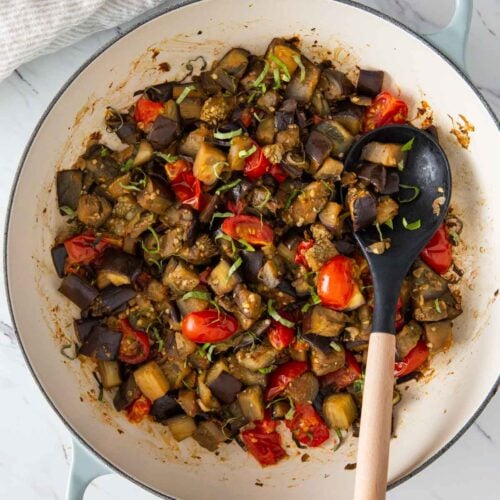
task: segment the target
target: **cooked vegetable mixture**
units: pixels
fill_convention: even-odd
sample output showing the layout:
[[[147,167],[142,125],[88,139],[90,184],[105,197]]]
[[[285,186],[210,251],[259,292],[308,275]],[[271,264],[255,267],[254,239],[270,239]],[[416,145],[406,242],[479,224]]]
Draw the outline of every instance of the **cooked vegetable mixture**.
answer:
[[[263,466],[274,464],[287,456],[280,435],[287,427],[299,447],[315,447],[357,424],[362,403],[364,370],[373,306],[373,294],[368,266],[351,233],[375,224],[381,239],[370,248],[380,254],[390,245],[390,236],[400,203],[410,203],[419,196],[419,186],[400,186],[398,175],[412,149],[412,140],[405,144],[368,143],[354,172],[344,172],[343,159],[357,136],[382,125],[408,121],[408,105],[383,89],[384,73],[361,69],[355,83],[328,61],[316,64],[303,55],[292,40],[274,39],[262,57],[234,47],[209,69],[201,56],[202,73],[193,77],[193,61],[187,62],[188,76],[181,81],[168,81],[136,92],[138,98],[127,111],[108,108],[105,119],[109,134],[116,134],[124,147],[115,151],[94,139],[72,169],[57,173],[57,194],[61,214],[68,217],[68,225],[51,250],[56,270],[62,280],[59,291],[81,309],[81,317],[75,320],[77,355],[95,359],[98,388],[113,392],[114,406],[135,423],[147,417],[166,425],[177,442],[189,437],[214,452],[222,442],[235,439]],[[461,313],[460,301],[448,286],[461,276],[452,259],[452,245],[458,244],[461,222],[449,214],[405,279],[399,298],[396,320],[395,404],[400,400],[397,384],[421,373],[431,355],[450,346],[453,319]],[[406,230],[417,231],[421,222],[402,220]]]

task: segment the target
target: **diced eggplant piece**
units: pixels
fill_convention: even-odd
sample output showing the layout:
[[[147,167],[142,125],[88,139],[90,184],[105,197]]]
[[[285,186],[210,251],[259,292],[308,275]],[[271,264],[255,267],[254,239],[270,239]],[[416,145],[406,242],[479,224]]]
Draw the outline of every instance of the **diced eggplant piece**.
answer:
[[[248,57],[249,53],[245,49],[235,48],[229,51],[220,61],[211,74],[211,76],[215,81],[219,85],[226,90],[234,94],[236,92],[239,81],[245,72],[248,65]]]
[[[240,252],[243,263],[241,268],[243,273],[246,280],[253,283],[258,282],[259,273],[264,264],[265,257],[261,250],[249,251],[244,250]]]
[[[279,400],[273,404],[272,407],[272,419],[275,420],[280,420],[285,419],[291,408],[290,403],[287,399],[287,401],[283,400]]]
[[[225,371],[222,371],[215,380],[212,381],[209,385],[209,387],[214,396],[220,401],[225,404],[231,403],[235,400],[237,395],[242,389],[242,385],[240,381]]]
[[[59,278],[63,278],[64,276],[65,261],[68,254],[65,247],[63,243],[55,246],[51,249],[51,254],[54,267]]]
[[[416,322],[412,320],[402,328],[402,330],[396,334],[396,351],[400,359],[403,359],[416,345],[422,335],[423,331],[422,327]]]
[[[208,264],[214,256],[218,254],[217,246],[215,245],[207,234],[203,234],[198,237],[193,245],[188,247],[184,246],[179,254],[179,257],[191,264],[198,265]]]
[[[302,327],[304,335],[312,333],[318,335],[328,337],[337,337],[343,331],[348,320],[348,317],[343,313],[324,307],[320,305],[316,305],[308,311],[303,320]]]
[[[145,246],[147,250],[144,255],[145,255],[146,261],[149,255],[154,258],[158,258],[157,253],[163,258],[170,257],[179,253],[183,247],[184,239],[184,229],[180,227],[176,227],[165,232],[159,239],[159,247],[156,239],[153,234],[149,234],[144,241]]]
[[[165,286],[159,281],[155,279],[152,279],[147,283],[145,293],[146,291],[146,297],[150,300],[154,302],[162,302],[167,300],[167,291]]]
[[[200,119],[205,122],[209,123],[210,125],[214,126],[226,119],[234,108],[236,103],[234,97],[218,96],[213,96],[206,100],[203,105],[201,112]]]
[[[294,402],[299,404],[312,403],[315,399],[319,391],[319,383],[317,378],[310,372],[306,372],[292,381],[285,390],[285,394],[294,400]]]
[[[260,145],[268,145],[273,144],[276,131],[274,115],[269,115],[260,122],[257,127],[256,134],[256,139]]]
[[[268,259],[264,264],[260,270],[258,274],[258,278],[267,288],[272,289],[276,288],[279,284],[281,280],[282,276],[282,272],[275,259]]]
[[[235,355],[230,355],[227,359],[229,373],[242,382],[243,384],[248,386],[253,385],[257,385],[265,387],[267,378],[265,374],[247,368],[240,364]]]
[[[302,71],[296,71],[286,89],[286,96],[290,99],[294,99],[298,102],[303,103],[307,103],[311,100],[319,80],[321,72],[320,68],[305,57],[301,55],[302,63],[305,69],[305,75],[302,74]]]
[[[218,448],[219,444],[225,441],[226,437],[222,431],[221,426],[210,420],[199,422],[197,429],[192,435],[193,439],[194,439],[203,447],[210,451],[214,452]]]
[[[323,118],[328,117],[331,113],[330,106],[323,93],[317,89],[313,94],[311,101],[312,106],[314,110],[315,114]]]
[[[232,265],[222,258],[219,263],[214,267],[208,278],[207,282],[216,294],[216,295],[221,296],[231,292],[240,281],[239,277],[236,272],[229,276],[229,271]]]
[[[114,247],[110,247],[105,250],[102,259],[102,263],[98,268],[98,281],[104,284],[99,288],[103,288],[111,284],[115,286],[128,285],[136,280],[142,270],[142,263],[140,259],[132,255],[126,253]]]
[[[277,131],[285,131],[290,125],[294,124],[294,118],[297,107],[297,101],[294,99],[286,99],[281,105],[278,110],[275,114],[275,127]],[[268,109],[268,111],[273,112],[275,109]]]
[[[191,312],[195,312],[204,310],[208,308],[209,302],[203,299],[193,297],[186,299],[177,299],[176,303],[182,315],[185,316]]]
[[[234,300],[236,304],[242,313],[247,317],[251,319],[258,319],[262,312],[262,303],[261,296],[258,294],[249,290],[245,285],[241,284],[237,284],[234,290],[233,295]]]
[[[164,110],[163,108],[162,116],[171,120],[177,123],[180,123],[180,118],[179,107],[174,99],[172,99],[167,101],[164,105]],[[182,88],[181,91],[183,90]]]
[[[211,132],[208,128],[204,126],[200,126],[200,127],[192,131],[186,136],[180,142],[178,150],[181,154],[194,158],[198,152],[202,143],[209,137],[211,136]]]
[[[80,319],[74,321],[74,325],[75,333],[77,338],[81,343],[85,341],[92,329],[96,326],[101,323],[101,318],[94,318],[90,317],[92,318]]]
[[[344,73],[341,72],[332,68],[327,68],[322,71],[318,85],[318,89],[323,92],[324,96],[329,100],[341,100],[353,93],[354,89],[353,85]]]
[[[341,158],[345,155],[351,146],[354,139],[353,135],[339,122],[333,119],[331,120],[325,120],[318,125],[317,126],[317,130],[329,138],[332,143],[332,145],[330,153],[334,156]]]
[[[320,269],[325,263],[338,254],[338,252],[334,244],[330,240],[324,239],[315,242],[311,248],[305,250],[304,255],[305,260],[311,271],[316,272],[320,270]]]
[[[155,361],[151,361],[139,367],[134,373],[135,381],[142,393],[149,399],[154,402],[156,400],[163,397],[169,390],[169,383],[163,371]]]
[[[127,285],[118,287],[111,285],[102,290],[95,299],[90,308],[93,316],[104,316],[109,315],[123,307],[132,299],[137,295],[137,291],[132,287]]]
[[[314,223],[318,215],[325,206],[332,192],[328,185],[320,181],[314,181],[306,186],[295,199],[291,205],[288,212],[284,216],[292,223],[299,227]]]
[[[143,139],[139,144],[133,162],[134,166],[140,166],[148,162],[152,159],[153,155],[153,148],[149,142]]]
[[[117,411],[121,411],[127,407],[141,395],[141,392],[135,381],[133,374],[130,374],[126,380],[121,384],[114,398],[113,403]]]
[[[285,147],[281,144],[272,144],[262,147],[262,151],[264,155],[269,161],[272,164],[277,164],[281,162],[285,151]]]
[[[182,261],[174,258],[171,258],[164,271],[162,282],[166,286],[176,294],[182,294],[193,290],[200,283],[199,275]]]
[[[301,55],[300,51],[280,38],[274,38],[270,43],[266,51],[265,57],[269,64],[271,72],[275,69],[279,69],[281,74],[282,70],[277,63],[273,60],[273,56],[286,66],[290,76],[292,76],[298,66],[295,59]]]
[[[83,172],[80,170],[65,170],[57,172],[57,195],[59,208],[64,207],[68,207],[73,210],[77,209],[80,196],[83,184]]]
[[[446,303],[441,298],[437,298],[433,300],[425,300],[422,302],[414,303],[413,308],[413,316],[417,321],[424,322],[437,322],[448,318],[448,314],[447,307]]]
[[[115,132],[121,141],[126,144],[132,145],[137,143],[140,137],[140,132],[135,123],[131,121],[124,121],[123,123]]]
[[[229,167],[232,171],[240,171],[244,169],[245,162],[245,158],[242,158],[239,156],[240,152],[249,150],[253,143],[249,136],[245,135],[241,135],[231,139],[231,143],[228,155],[228,159]]]
[[[212,96],[220,91],[221,87],[218,85],[217,81],[212,78],[212,71],[208,70],[206,71],[202,71],[199,76],[199,82],[205,94]]]
[[[291,154],[292,150],[302,146],[300,142],[300,128],[295,124],[290,124],[287,129],[277,132],[275,140],[277,144],[281,144],[287,153]],[[293,166],[302,170],[304,170],[308,167],[308,163],[303,152],[299,155],[295,153],[295,165],[292,159],[285,156],[285,160],[287,160],[286,165],[291,168]],[[296,175],[297,178],[300,175]]]
[[[346,106],[342,106],[333,113],[332,117],[335,121],[339,123],[349,131],[352,135],[356,135],[360,132],[364,115],[364,111],[363,107],[348,103]]]
[[[377,199],[376,223],[381,225],[393,219],[397,215],[399,210],[399,206],[397,202],[388,196],[384,196]]]
[[[103,326],[97,325],[91,331],[83,343],[79,351],[80,354],[99,360],[112,361],[116,359],[119,349],[122,336],[122,332],[114,331]]]
[[[317,130],[313,130],[310,134],[308,138],[305,146],[305,150],[312,163],[316,168],[320,165],[327,159],[330,154],[332,150],[333,145],[333,141],[328,137],[324,134]]]
[[[384,76],[384,71],[377,71],[361,69],[360,68],[357,84],[356,90],[358,94],[371,96],[374,97],[381,92],[383,84]]]
[[[265,411],[264,406],[262,388],[257,385],[247,388],[238,394],[238,401],[242,412],[248,421],[263,420]]]
[[[389,143],[385,143],[373,141],[364,146],[361,153],[361,159],[369,162],[383,165],[387,167],[397,167],[400,162],[406,160],[406,151],[402,151],[402,144]]]
[[[329,337],[313,334],[305,334],[302,338],[305,342],[311,346],[321,351],[325,354],[330,354],[332,350],[332,345],[331,347],[332,339]]]
[[[271,366],[275,361],[279,353],[271,346],[267,344],[260,344],[254,349],[240,349],[236,355],[236,359],[241,366],[247,369],[254,371]]]
[[[196,401],[197,397],[196,393],[191,390],[184,389],[179,391],[178,398],[178,402],[181,407],[185,413],[189,416],[194,417],[201,411]]]
[[[97,370],[100,376],[101,383],[105,389],[108,389],[117,386],[121,384],[120,369],[117,361],[97,360]]]
[[[276,110],[281,99],[280,94],[275,90],[270,89],[258,98],[256,103],[258,107],[269,113],[274,113]]]
[[[347,195],[347,202],[354,231],[358,231],[372,224],[376,218],[376,199],[369,191],[363,188],[349,187]]]
[[[312,347],[310,355],[311,369],[316,376],[322,376],[337,370],[343,367],[345,363],[345,353],[344,349],[336,350],[331,348],[330,352],[326,353],[316,347]]]
[[[411,278],[411,284],[410,288],[411,292],[411,296],[415,306],[426,301],[432,301],[437,298],[441,298],[448,290],[448,285],[447,281],[420,260],[413,267]]]
[[[399,191],[399,176],[397,172],[389,171],[384,167],[382,165],[370,163],[360,163],[357,168],[356,173],[360,179],[370,182],[378,193],[383,194],[393,194]]]
[[[154,148],[158,150],[167,148],[174,140],[179,135],[180,131],[179,123],[162,115],[159,115],[154,122],[152,128],[147,137],[148,140]]]
[[[225,153],[211,144],[204,142],[200,146],[193,165],[193,174],[203,183],[210,186],[216,183],[225,167],[228,163]]]
[[[358,412],[357,407],[351,394],[345,393],[340,393],[338,394],[331,394],[324,399],[322,409],[323,416],[329,428],[338,429],[338,428],[347,430],[358,417]]]
[[[78,201],[77,214],[78,219],[85,225],[97,228],[104,224],[111,214],[112,208],[108,200],[95,194],[83,194]]]
[[[332,179],[335,181],[339,180],[344,168],[343,164],[338,160],[328,157],[322,164],[318,171],[314,173],[314,179],[321,180]]]
[[[170,418],[165,422],[175,440],[179,442],[191,436],[195,433],[196,429],[196,424],[193,418],[189,416],[185,415],[178,415]]]
[[[164,184],[156,179],[148,178],[145,189],[137,193],[137,203],[145,210],[161,215],[165,214],[170,206],[174,203],[173,198]]]
[[[183,410],[175,399],[167,394],[155,400],[151,407],[150,414],[156,421],[160,422],[164,422],[168,419],[177,415],[182,414]]]
[[[192,122],[198,120],[200,117],[203,104],[204,100],[200,98],[194,97],[188,97],[183,100],[179,106],[179,112],[182,119],[186,122]]]
[[[340,236],[342,233],[343,224],[345,219],[339,216],[341,215],[343,208],[343,206],[335,202],[328,202],[320,213],[319,218],[322,224],[326,227],[336,236]]]
[[[444,321],[426,323],[424,324],[426,340],[431,352],[434,353],[445,350],[450,346],[452,339],[452,324],[450,320],[442,320]]]
[[[75,274],[69,274],[62,279],[59,289],[58,290],[81,309],[85,309],[90,306],[99,294],[99,291],[79,276]]]
[[[187,87],[191,88],[188,94],[191,97],[200,97],[202,98],[206,97],[201,86],[198,82],[189,82],[183,83],[179,82],[175,82],[172,88],[172,101],[176,101],[186,89]]]

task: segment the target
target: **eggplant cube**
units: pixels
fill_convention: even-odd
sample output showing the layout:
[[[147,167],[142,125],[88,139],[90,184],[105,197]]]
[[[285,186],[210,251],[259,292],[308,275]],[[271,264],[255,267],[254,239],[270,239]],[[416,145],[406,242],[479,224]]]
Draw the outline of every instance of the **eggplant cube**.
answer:
[[[214,396],[222,402],[226,404],[232,403],[236,398],[237,394],[241,391],[242,385],[240,381],[225,371],[222,371],[215,380],[210,383],[209,387],[212,392]]]
[[[111,361],[116,359],[119,349],[122,337],[122,333],[117,331],[111,330],[103,326],[98,325],[93,328],[90,333],[81,346],[79,353],[81,354],[98,360]]]

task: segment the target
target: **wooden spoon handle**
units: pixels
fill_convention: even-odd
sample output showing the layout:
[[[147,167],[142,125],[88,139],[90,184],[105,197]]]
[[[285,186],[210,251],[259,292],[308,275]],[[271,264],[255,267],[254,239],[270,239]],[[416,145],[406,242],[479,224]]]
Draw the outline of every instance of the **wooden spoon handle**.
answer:
[[[370,334],[368,355],[363,394],[362,410],[357,459],[354,500],[381,500],[385,499],[387,479],[390,435],[391,431],[395,352],[395,335],[387,333],[374,332]]]

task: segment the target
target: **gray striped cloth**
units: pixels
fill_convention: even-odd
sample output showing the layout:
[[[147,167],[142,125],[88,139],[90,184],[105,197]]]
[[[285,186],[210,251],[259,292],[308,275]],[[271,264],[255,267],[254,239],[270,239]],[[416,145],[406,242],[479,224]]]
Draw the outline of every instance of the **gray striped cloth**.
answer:
[[[0,80],[5,78],[22,64],[39,56],[54,51],[71,44],[94,32],[114,27],[164,2],[164,0],[0,0]]]

